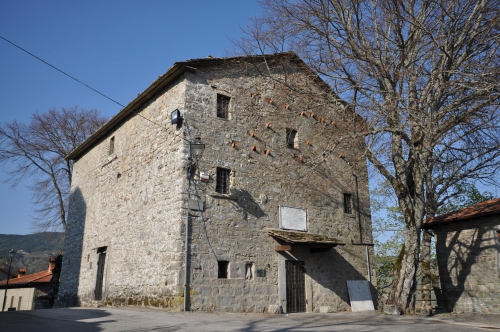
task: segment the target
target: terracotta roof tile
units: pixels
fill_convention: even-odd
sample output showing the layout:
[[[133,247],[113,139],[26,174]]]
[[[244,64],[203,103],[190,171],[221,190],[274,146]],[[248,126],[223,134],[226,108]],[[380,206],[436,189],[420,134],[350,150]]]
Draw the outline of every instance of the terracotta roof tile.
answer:
[[[12,285],[25,285],[33,283],[49,283],[51,279],[52,275],[52,271],[45,270],[43,271],[32,274],[26,275],[16,278],[9,279],[9,286]],[[7,281],[5,280],[0,282],[0,287],[1,287],[5,286]]]
[[[500,198],[496,198],[464,208],[463,209],[451,212],[434,217],[425,220],[422,227],[425,228],[433,228],[433,226],[441,224],[454,222],[493,215],[500,214]]]

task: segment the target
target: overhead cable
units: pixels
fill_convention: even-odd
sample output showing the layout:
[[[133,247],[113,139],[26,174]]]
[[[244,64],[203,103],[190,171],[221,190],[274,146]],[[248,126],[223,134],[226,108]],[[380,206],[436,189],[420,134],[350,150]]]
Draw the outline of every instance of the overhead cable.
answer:
[[[125,106],[113,99],[93,88],[72,76],[44,60],[33,54],[21,47],[9,40],[0,35],[0,38],[4,40],[12,45],[28,54],[49,66],[67,76],[81,84],[87,87],[97,93],[108,99],[122,107],[126,107]]]

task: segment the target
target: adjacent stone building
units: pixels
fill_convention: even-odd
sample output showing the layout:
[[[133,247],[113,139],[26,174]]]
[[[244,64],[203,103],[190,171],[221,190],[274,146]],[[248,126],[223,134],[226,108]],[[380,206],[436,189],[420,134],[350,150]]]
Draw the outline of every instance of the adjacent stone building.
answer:
[[[353,138],[355,130],[364,124],[301,59],[291,53],[264,56],[195,59],[177,63],[67,157],[74,163],[65,251],[57,306],[134,305],[182,310],[256,312],[345,311],[350,304],[346,280],[371,280],[373,255],[367,169],[363,152],[364,140]],[[205,144],[201,156],[197,151]]]
[[[471,206],[466,208],[429,219],[424,224],[424,228],[429,228],[434,230],[436,242],[436,250],[442,293],[447,310],[460,313],[465,312],[490,313],[500,314],[500,197]]]

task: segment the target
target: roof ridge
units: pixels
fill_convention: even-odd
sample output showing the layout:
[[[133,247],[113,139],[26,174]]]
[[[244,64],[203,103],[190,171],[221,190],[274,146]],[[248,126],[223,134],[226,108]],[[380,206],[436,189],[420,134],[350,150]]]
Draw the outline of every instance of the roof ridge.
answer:
[[[424,228],[427,228],[437,224],[447,223],[455,221],[460,221],[500,213],[500,198],[495,198],[493,199],[477,203],[473,205],[454,211],[449,212],[441,215],[428,218],[424,220],[423,225]]]
[[[51,275],[53,274],[52,271],[44,270],[42,271],[41,271],[26,275],[18,277],[13,278],[9,278],[9,284],[16,285],[24,284],[28,284],[32,282],[36,282],[36,281]],[[2,280],[4,281],[0,281],[0,286],[2,286],[6,285],[7,280]]]

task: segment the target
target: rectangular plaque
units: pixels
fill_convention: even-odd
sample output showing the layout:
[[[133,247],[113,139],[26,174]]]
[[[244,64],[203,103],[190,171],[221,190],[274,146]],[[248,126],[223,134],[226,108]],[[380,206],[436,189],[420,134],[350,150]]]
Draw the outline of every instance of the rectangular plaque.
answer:
[[[256,276],[259,277],[265,277],[266,275],[266,269],[257,269],[256,272]]]
[[[279,206],[279,225],[281,229],[297,230],[302,231],[307,231],[307,210],[305,209],[282,206]]]

